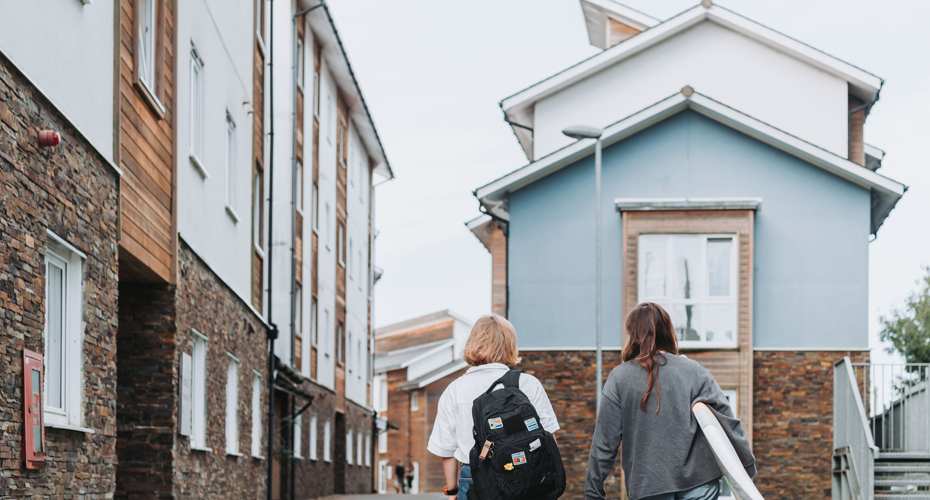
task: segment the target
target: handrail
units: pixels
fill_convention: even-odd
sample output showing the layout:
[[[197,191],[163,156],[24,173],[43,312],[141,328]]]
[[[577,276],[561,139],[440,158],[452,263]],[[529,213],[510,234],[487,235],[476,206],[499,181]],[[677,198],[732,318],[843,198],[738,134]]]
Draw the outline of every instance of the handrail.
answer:
[[[848,355],[834,365],[834,383],[833,434],[834,450],[838,451],[845,448],[849,464],[861,465],[861,469],[854,466],[850,472],[856,474],[855,482],[863,500],[874,500],[874,461],[879,451],[875,445],[865,409],[859,390],[857,380]],[[842,500],[838,488],[834,487],[833,500]]]

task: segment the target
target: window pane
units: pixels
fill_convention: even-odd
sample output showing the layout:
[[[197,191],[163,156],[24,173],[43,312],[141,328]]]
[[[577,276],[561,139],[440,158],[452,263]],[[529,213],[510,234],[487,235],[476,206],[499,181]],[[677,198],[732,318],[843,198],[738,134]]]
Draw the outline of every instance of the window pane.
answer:
[[[662,303],[662,307],[666,309],[669,313],[679,341],[698,341],[702,340],[699,334],[701,321],[701,306],[695,305],[688,305],[678,304],[669,306]]]
[[[311,210],[313,210],[312,218],[313,222],[312,226],[316,231],[319,227],[319,218],[318,195],[318,189],[315,183],[312,187],[312,191]]]
[[[65,272],[64,268],[49,261],[47,268],[47,318],[46,359],[47,371],[46,375],[47,391],[47,403],[49,407],[63,409],[65,396],[63,389],[64,384],[65,362],[64,352],[65,336]]]
[[[227,205],[233,208],[235,197],[235,125],[231,116],[227,113],[226,155],[227,177]]]
[[[704,325],[706,329],[704,337],[709,342],[731,342],[734,340],[736,331],[736,307],[732,304],[708,304],[705,308],[706,317]]]
[[[31,419],[33,427],[32,433],[33,439],[33,450],[37,453],[41,453],[45,451],[42,446],[42,434],[41,419]],[[40,394],[41,387],[40,372],[36,369],[31,369],[31,388],[32,394],[28,404],[32,404],[31,401],[36,401]]]
[[[253,236],[254,246],[261,247],[261,202],[262,198],[261,187],[261,179],[260,172],[256,170],[253,179],[253,199],[252,214]]]
[[[640,244],[639,269],[639,276],[643,284],[644,298],[662,298],[666,296],[666,238],[647,238],[641,238]]]
[[[671,298],[682,299],[696,299],[703,297],[702,276],[701,267],[702,247],[703,239],[699,236],[682,235],[671,238],[672,269],[670,278]]]
[[[732,239],[709,239],[707,245],[707,256],[709,296],[714,297],[726,297],[730,296],[730,271]]]
[[[311,315],[310,320],[311,336],[312,344],[315,345],[318,343],[318,338],[317,334],[318,330],[317,325],[317,304],[316,299],[313,299],[311,303]]]

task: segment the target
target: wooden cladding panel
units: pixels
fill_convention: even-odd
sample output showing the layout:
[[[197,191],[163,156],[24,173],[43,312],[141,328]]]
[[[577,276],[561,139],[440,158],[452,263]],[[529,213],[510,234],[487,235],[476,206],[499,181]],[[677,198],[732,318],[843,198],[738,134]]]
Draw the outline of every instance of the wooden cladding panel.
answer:
[[[725,233],[736,234],[738,239],[738,290],[737,349],[682,349],[685,354],[703,364],[714,376],[722,388],[738,388],[739,417],[751,441],[752,431],[752,285],[754,212],[746,210],[727,211],[682,211],[626,212],[622,213],[623,240],[623,317],[638,304],[638,243],[640,234],[694,234]]]
[[[336,199],[336,218],[337,228],[342,227],[342,240],[336,242],[336,257],[335,314],[337,321],[346,326],[346,281],[347,271],[342,254],[347,253],[346,216],[347,189],[346,181],[345,154],[347,143],[347,110],[344,100],[337,95],[337,132]],[[337,391],[344,390],[344,386],[339,384],[337,379]],[[344,327],[342,336],[346,336],[346,332]],[[336,234],[339,239],[338,228]],[[344,345],[344,350],[348,347]]]
[[[864,135],[864,125],[868,108],[864,108],[848,115],[848,160],[865,167]],[[863,101],[849,95],[848,100],[848,107],[849,111],[858,108],[864,104]]]
[[[257,174],[261,180],[256,187],[254,182],[250,182],[252,191],[258,189],[258,193],[252,192],[253,204],[256,197],[262,205],[258,207],[259,215],[259,227],[251,229],[259,233],[259,245],[263,245],[264,241],[264,170],[264,134],[263,130],[264,110],[264,55],[258,34],[253,31],[253,51],[252,134],[252,169],[253,179]],[[264,287],[263,260],[261,253],[253,247],[253,252],[251,279],[251,304],[258,311],[263,311],[263,291]],[[260,3],[264,0],[253,0]]]
[[[136,49],[135,6],[132,0],[121,0],[119,26],[119,91],[117,96],[119,115],[118,142],[118,162],[124,173],[120,191],[121,261],[132,262],[121,274],[129,281],[171,281],[172,264],[175,258],[174,237],[175,229],[172,222],[174,173],[173,168],[173,117],[174,49],[172,44],[174,28],[173,2],[159,0],[155,54],[156,69],[153,93],[165,108],[163,116],[160,110],[153,110],[146,92],[136,81],[135,53]]]
[[[492,312],[505,317],[507,316],[507,238],[502,231],[496,224],[492,224],[490,253],[492,258]]]
[[[445,321],[381,338],[376,338],[375,343],[375,353],[382,354],[395,350],[441,340],[453,338],[453,330],[454,320],[450,319]]]
[[[608,34],[609,38],[608,43],[608,47],[611,47],[641,32],[640,30],[610,18],[608,18],[609,29]]]

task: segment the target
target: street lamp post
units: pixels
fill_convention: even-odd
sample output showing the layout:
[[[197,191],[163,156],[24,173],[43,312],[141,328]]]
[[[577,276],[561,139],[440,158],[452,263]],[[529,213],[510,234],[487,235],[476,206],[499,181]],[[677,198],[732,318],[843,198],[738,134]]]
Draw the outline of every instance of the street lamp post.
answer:
[[[564,135],[578,140],[588,138],[595,139],[595,234],[596,256],[596,412],[600,411],[603,384],[602,377],[602,275],[601,238],[601,176],[602,166],[601,153],[602,147],[601,138],[603,130],[596,127],[581,125],[576,125],[562,130]]]

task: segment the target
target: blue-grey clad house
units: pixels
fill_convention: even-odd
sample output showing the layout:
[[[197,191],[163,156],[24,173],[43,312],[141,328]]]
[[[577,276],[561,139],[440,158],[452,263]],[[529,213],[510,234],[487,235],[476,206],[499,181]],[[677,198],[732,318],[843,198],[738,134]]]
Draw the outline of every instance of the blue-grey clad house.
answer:
[[[844,356],[868,360],[868,245],[907,188],[878,173],[884,152],[864,143],[864,122],[882,87],[882,79],[707,1],[663,23],[608,0],[581,0],[591,43],[605,51],[501,101],[502,109],[530,163],[475,190],[484,214],[467,224],[493,255],[494,310],[507,316],[516,327],[525,369],[543,380],[563,425],[558,437],[569,478],[568,496],[581,494],[594,418],[595,276],[595,202],[602,209],[604,375],[619,362],[624,315],[640,301],[658,302],[671,312],[683,353],[708,367],[723,387],[752,440],[766,498],[821,498],[830,492],[832,365]],[[580,124],[603,128],[603,172],[601,198],[595,201],[594,140],[563,137],[561,129]]]

